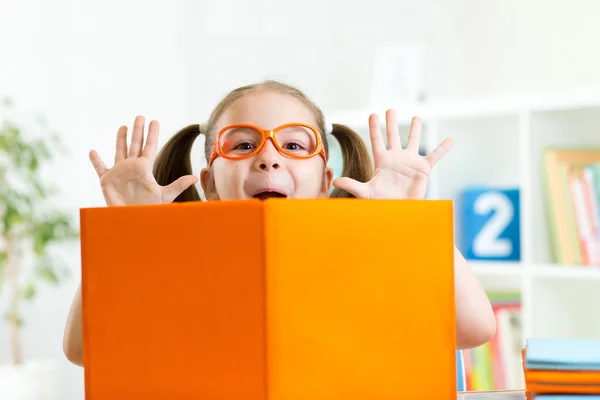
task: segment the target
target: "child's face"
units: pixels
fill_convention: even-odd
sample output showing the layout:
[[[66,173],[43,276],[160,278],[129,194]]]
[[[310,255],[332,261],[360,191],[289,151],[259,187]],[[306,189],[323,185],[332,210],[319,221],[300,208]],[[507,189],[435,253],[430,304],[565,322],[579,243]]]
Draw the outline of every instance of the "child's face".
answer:
[[[333,177],[332,169],[327,168],[322,157],[317,156],[307,159],[299,159],[283,156],[277,149],[271,140],[267,140],[260,152],[248,158],[237,160],[231,160],[217,156],[212,165],[212,172],[208,167],[202,171],[201,182],[208,200],[225,200],[276,197],[275,193],[291,198],[311,198],[328,197]],[[274,129],[287,123],[298,122],[316,126],[316,120],[311,110],[298,99],[290,95],[272,91],[259,91],[245,96],[235,102],[226,109],[217,122],[215,129],[216,133],[228,125],[242,123],[252,124],[264,129]]]

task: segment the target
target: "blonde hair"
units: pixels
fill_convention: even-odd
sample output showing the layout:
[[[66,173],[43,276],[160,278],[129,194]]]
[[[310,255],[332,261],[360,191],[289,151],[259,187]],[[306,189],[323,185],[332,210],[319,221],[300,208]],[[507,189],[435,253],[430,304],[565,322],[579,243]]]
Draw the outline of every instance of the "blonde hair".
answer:
[[[194,141],[201,134],[205,134],[205,154],[207,160],[210,156],[216,135],[215,125],[222,114],[232,103],[246,95],[259,90],[271,90],[290,95],[300,100],[313,112],[324,143],[326,153],[329,159],[329,149],[325,127],[325,120],[323,112],[301,91],[291,86],[277,81],[271,80],[245,86],[233,90],[221,100],[212,112],[205,125],[195,124],[187,126],[177,132],[165,145],[160,152],[154,165],[154,177],[160,185],[168,185],[183,176],[192,174],[191,152]],[[332,124],[332,134],[340,144],[343,160],[343,166],[341,175],[362,182],[366,182],[371,178],[373,171],[369,153],[365,143],[358,134],[348,127],[340,124]],[[197,201],[202,200],[195,186],[192,186],[175,199],[175,202]],[[345,191],[335,188],[330,197],[343,198],[350,198],[354,196]]]

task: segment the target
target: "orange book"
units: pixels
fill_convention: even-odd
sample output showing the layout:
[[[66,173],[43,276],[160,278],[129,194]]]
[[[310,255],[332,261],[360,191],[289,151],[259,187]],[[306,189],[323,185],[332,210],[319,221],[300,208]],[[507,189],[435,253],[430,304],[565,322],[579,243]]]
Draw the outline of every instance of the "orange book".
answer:
[[[586,384],[580,385],[558,384],[549,384],[527,383],[527,390],[531,392],[539,395],[544,394],[584,394],[589,395],[596,394],[600,393],[600,385],[592,385]]]
[[[453,278],[454,245],[451,201],[382,201],[349,199],[296,200],[273,199],[262,202],[255,200],[81,209],[81,221],[85,388],[87,400],[124,399],[236,399],[255,400],[321,399],[456,398],[456,332]]]

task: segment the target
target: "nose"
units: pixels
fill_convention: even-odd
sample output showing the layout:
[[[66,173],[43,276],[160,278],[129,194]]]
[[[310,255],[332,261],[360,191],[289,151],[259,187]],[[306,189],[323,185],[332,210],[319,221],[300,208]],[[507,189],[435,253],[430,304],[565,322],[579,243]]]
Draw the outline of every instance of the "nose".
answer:
[[[256,155],[255,164],[255,168],[258,170],[267,172],[273,170],[279,169],[281,167],[280,154],[271,140],[267,140],[260,152]]]

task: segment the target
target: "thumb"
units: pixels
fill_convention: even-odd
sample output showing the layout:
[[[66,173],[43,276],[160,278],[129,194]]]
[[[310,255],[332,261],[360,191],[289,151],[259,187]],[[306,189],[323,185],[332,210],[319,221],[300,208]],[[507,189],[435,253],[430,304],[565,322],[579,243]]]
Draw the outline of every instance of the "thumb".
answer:
[[[339,189],[344,190],[349,193],[353,195],[357,198],[368,199],[369,197],[369,188],[368,183],[363,183],[348,177],[342,177],[333,181],[333,186]]]
[[[191,186],[195,184],[198,180],[197,176],[191,175],[187,175],[181,177],[174,182],[163,188],[163,193],[162,195],[163,203],[170,203],[174,201],[178,196]]]

